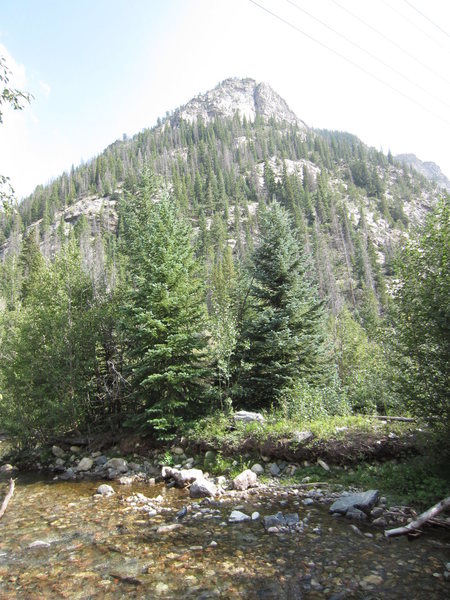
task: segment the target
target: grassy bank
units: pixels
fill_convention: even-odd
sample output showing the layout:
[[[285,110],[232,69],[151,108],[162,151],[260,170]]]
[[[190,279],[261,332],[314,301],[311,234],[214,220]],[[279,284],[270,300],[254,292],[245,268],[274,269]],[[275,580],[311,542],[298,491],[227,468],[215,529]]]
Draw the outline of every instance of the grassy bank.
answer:
[[[203,419],[184,430],[184,442],[196,454],[210,450],[215,451],[215,459],[207,465],[211,471],[217,473],[226,471],[232,475],[243,469],[263,460],[282,460],[296,465],[295,474],[280,479],[286,484],[321,481],[346,487],[378,488],[392,503],[424,508],[450,494],[450,449],[447,439],[416,422],[381,421],[365,416],[337,417],[309,422],[298,422],[283,419],[278,415],[266,414],[264,423],[235,423],[230,415],[219,414]],[[330,468],[329,472],[317,463],[322,459]],[[298,441],[307,431],[310,435],[307,440]]]

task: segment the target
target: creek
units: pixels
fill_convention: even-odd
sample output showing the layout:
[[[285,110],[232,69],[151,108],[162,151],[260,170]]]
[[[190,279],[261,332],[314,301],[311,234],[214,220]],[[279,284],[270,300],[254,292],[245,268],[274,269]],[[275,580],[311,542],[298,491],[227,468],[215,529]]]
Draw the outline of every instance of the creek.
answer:
[[[242,498],[225,497],[221,501],[193,503],[185,490],[169,489],[163,484],[123,486],[112,484],[117,493],[107,498],[95,496],[99,481],[63,482],[19,473],[14,495],[0,524],[0,599],[43,599],[138,598],[313,599],[439,599],[448,598],[450,584],[443,574],[450,557],[448,536],[426,535],[410,543],[406,538],[384,539],[382,531],[371,526],[358,525],[360,533],[355,532],[347,519],[330,517],[326,506],[320,504],[304,505],[301,494],[280,489],[247,495]],[[257,511],[263,516],[281,511],[297,513],[308,522],[303,532],[267,534],[260,520],[229,524],[228,517],[235,507],[248,514]],[[137,491],[156,501],[161,509],[153,516],[128,500]],[[185,518],[177,520],[176,513],[187,504],[191,508]],[[176,524],[166,532],[158,530],[163,524]],[[2,479],[2,493],[6,487],[7,476]]]

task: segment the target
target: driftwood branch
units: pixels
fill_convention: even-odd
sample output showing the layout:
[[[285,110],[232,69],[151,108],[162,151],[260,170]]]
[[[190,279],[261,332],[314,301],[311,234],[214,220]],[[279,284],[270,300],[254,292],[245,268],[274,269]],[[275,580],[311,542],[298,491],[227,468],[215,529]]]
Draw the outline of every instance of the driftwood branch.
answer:
[[[369,415],[369,418],[381,420],[391,421],[406,422],[413,422],[416,420],[415,419],[407,417],[397,416],[389,416],[373,415]]]
[[[450,497],[447,497],[423,513],[414,521],[405,526],[400,527],[384,531],[386,537],[391,537],[410,534],[421,527],[423,525],[431,520],[444,510],[450,507]]]
[[[7,507],[9,502],[13,495],[15,486],[15,481],[11,478],[9,482],[9,489],[4,499],[0,509],[0,519],[1,519],[6,510]]]

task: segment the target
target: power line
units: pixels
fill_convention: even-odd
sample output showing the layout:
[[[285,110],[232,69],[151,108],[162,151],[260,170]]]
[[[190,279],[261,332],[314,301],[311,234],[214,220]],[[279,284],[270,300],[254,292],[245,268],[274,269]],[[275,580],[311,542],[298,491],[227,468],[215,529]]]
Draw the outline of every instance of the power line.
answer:
[[[450,123],[447,119],[435,113],[417,101],[413,98],[367,70],[349,58],[337,51],[333,49],[324,43],[305,32],[292,23],[263,6],[254,0],[248,0],[262,10],[309,39],[320,46],[326,49],[374,79],[416,105],[439,120],[449,125]]]
[[[432,36],[418,25],[412,20],[399,11],[385,0],[381,0],[384,4],[403,19],[411,24],[419,31],[448,53],[450,53],[450,50],[441,44],[436,38]]]
[[[352,40],[323,21],[306,10],[297,5],[293,0],[286,0],[288,3],[299,11],[305,14],[343,39],[348,43],[355,47],[393,72],[428,95],[436,101],[441,103],[445,107],[450,108],[450,104],[447,103],[440,98],[436,96],[427,89],[415,81],[411,79],[400,71],[362,46]]]
[[[404,0],[404,2],[424,18],[445,35],[450,38],[450,34],[441,27],[419,9],[415,6],[408,0]]]
[[[425,63],[417,57],[404,48],[394,40],[393,40],[354,13],[344,6],[340,4],[337,0],[329,0],[332,2],[342,10],[347,13],[359,22],[374,32],[385,40],[392,45],[401,51],[410,58],[415,61],[430,72],[436,76],[440,78],[448,84],[450,84],[450,79],[448,79],[440,72]]]

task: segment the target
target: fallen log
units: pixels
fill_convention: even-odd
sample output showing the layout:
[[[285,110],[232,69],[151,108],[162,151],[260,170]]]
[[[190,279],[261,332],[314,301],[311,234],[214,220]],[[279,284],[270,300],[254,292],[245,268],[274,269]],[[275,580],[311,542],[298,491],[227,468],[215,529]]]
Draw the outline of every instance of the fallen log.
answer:
[[[13,495],[15,486],[15,481],[11,478],[9,482],[9,489],[3,501],[2,505],[0,509],[0,519],[1,519],[6,510],[7,507],[9,502]]]
[[[413,422],[416,420],[413,418],[398,416],[389,416],[373,415],[369,415],[368,414],[369,418],[388,421],[407,422]]]
[[[384,535],[387,537],[391,537],[410,534],[435,517],[444,510],[450,507],[450,497],[447,497],[423,513],[414,521],[405,526],[400,527],[388,530],[385,530]]]

